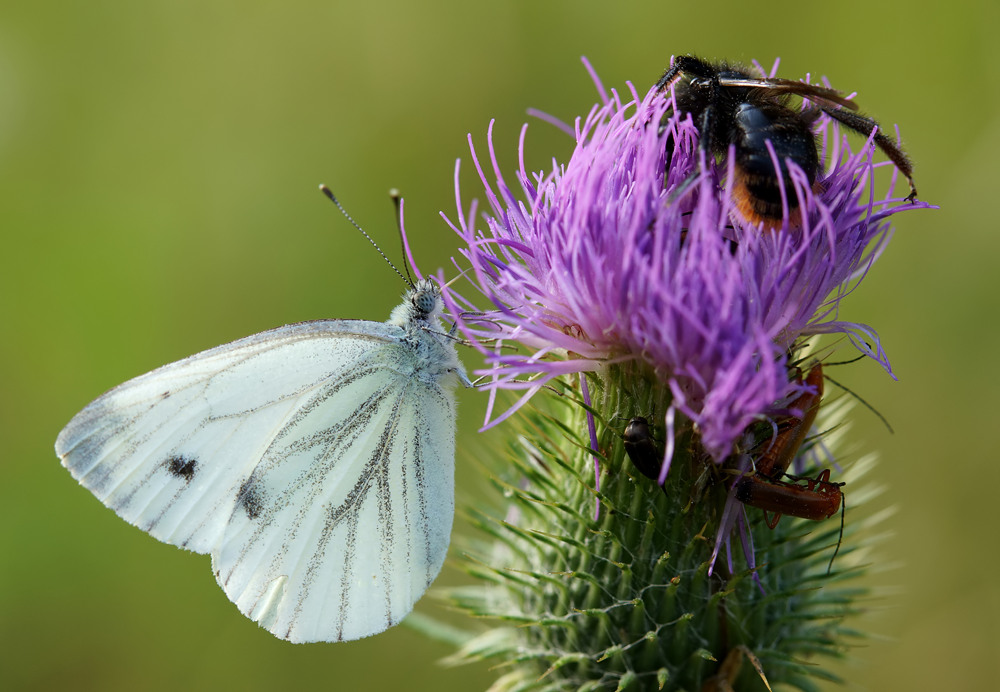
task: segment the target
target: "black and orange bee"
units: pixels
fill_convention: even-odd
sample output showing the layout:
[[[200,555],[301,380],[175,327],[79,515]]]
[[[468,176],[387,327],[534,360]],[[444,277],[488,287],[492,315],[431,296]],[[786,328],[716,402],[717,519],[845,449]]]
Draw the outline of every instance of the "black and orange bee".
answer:
[[[725,156],[731,145],[735,150],[734,198],[742,216],[751,223],[763,222],[766,227],[780,224],[783,218],[781,187],[788,191],[793,189],[786,161],[791,159],[803,172],[814,189],[821,166],[813,124],[822,113],[866,137],[876,130],[873,140],[908,180],[911,189],[907,201],[915,200],[917,194],[912,177],[912,163],[897,143],[885,135],[876,120],[857,112],[858,106],[833,89],[786,79],[760,77],[743,66],[721,62],[710,62],[691,56],[678,56],[656,84],[658,90],[673,90],[676,106],[680,112],[690,114],[698,130],[700,148],[714,156]],[[790,219],[794,223],[798,213],[798,201],[793,193],[786,196]],[[800,110],[789,107],[789,98],[794,95],[806,100],[812,105]],[[778,164],[777,171],[767,144],[769,140]]]

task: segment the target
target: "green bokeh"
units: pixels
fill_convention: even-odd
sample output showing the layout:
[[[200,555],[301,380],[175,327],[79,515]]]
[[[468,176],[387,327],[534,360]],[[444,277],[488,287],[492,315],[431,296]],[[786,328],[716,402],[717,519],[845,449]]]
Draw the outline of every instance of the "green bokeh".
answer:
[[[454,240],[436,212],[454,212],[453,161],[465,157],[466,200],[474,194],[464,134],[482,144],[490,118],[509,167],[527,106],[569,119],[588,110],[596,95],[578,57],[588,55],[607,86],[650,85],[675,53],[782,62],[783,76],[826,75],[884,122],[901,124],[922,197],[942,210],[899,216],[897,238],[841,317],[874,325],[882,336],[900,380],[895,383],[871,363],[844,369],[842,378],[892,421],[892,436],[873,417],[859,411],[855,436],[881,453],[882,506],[897,510],[875,528],[889,538],[871,557],[879,599],[856,625],[880,636],[839,670],[856,686],[871,689],[974,689],[994,681],[1000,636],[994,508],[1000,479],[991,430],[996,423],[999,231],[992,210],[1000,140],[1000,60],[993,46],[1000,15],[995,2],[959,2],[928,11],[905,2],[831,4],[534,2],[342,3],[118,2],[6,3],[0,10],[0,190],[4,242],[0,259],[0,438],[4,442],[0,519],[0,668],[5,689],[273,688],[475,690],[493,678],[485,668],[444,669],[435,662],[449,651],[404,627],[356,644],[294,646],[277,641],[237,614],[213,582],[207,558],[165,547],[115,517],[62,471],[51,449],[58,430],[92,397],[131,376],[210,346],[281,324],[319,317],[385,319],[404,286],[315,189],[325,181],[394,258],[398,256],[387,189],[398,186],[407,198],[407,225],[424,271],[448,266]],[[492,442],[475,433],[484,397],[462,393],[458,459],[460,504],[482,496],[481,461]],[[569,152],[568,140],[537,120],[529,127],[530,168]],[[441,583],[462,580],[448,567]]]

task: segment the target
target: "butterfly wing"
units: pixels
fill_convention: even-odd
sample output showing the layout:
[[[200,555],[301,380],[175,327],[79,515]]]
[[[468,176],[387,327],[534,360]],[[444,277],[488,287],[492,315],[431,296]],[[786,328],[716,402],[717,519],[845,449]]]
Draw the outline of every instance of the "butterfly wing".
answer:
[[[295,642],[352,639],[380,632],[406,615],[444,563],[453,514],[454,405],[449,378],[427,373],[397,326],[370,322],[330,320],[291,325],[212,349],[131,380],[99,397],[76,416],[59,435],[55,450],[71,473],[117,514],[160,540],[212,556],[218,582],[242,612],[278,636]]]
[[[218,581],[243,612],[280,637],[296,641],[355,639],[382,631],[402,620],[439,572],[447,550],[453,513],[453,483],[454,427],[451,399],[423,383],[411,380],[401,387],[398,382],[359,383],[365,396],[333,427],[321,407],[303,412],[269,448],[241,493],[241,506],[229,524],[220,550],[212,555]],[[292,541],[269,530],[279,524]]]

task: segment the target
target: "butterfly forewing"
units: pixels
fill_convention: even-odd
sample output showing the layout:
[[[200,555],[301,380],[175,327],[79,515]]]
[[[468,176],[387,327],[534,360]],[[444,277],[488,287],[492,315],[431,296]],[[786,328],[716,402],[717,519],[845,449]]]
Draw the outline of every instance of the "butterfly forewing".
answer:
[[[243,613],[278,636],[293,641],[327,641],[357,638],[380,632],[403,618],[439,571],[447,549],[453,513],[454,404],[449,367],[459,366],[452,347],[419,333],[437,352],[428,364],[398,325],[333,319],[283,327],[204,352],[126,382],[91,403],[66,426],[55,445],[63,463],[79,481],[119,515],[160,540],[211,555],[218,582]]]

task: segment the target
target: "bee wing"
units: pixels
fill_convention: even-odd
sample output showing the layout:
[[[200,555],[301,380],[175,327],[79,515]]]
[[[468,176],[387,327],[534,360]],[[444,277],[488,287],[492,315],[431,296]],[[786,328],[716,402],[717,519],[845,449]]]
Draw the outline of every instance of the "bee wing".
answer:
[[[719,78],[719,85],[729,87],[757,87],[767,89],[779,93],[789,93],[804,97],[815,102],[821,102],[825,105],[840,106],[854,111],[858,110],[857,104],[846,98],[837,90],[817,85],[808,84],[794,80],[775,78],[764,78],[760,79],[746,78]]]
[[[378,633],[404,616],[440,569],[447,548],[453,510],[454,400],[436,381],[412,376],[417,364],[412,345],[401,341],[402,331],[393,325],[358,321],[321,321],[283,327],[206,351],[126,382],[93,401],[70,422],[58,437],[55,450],[73,476],[120,516],[160,540],[212,556],[217,579],[242,612],[281,637],[296,641],[351,639]]]

